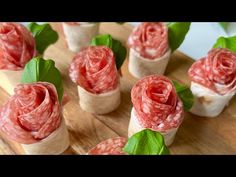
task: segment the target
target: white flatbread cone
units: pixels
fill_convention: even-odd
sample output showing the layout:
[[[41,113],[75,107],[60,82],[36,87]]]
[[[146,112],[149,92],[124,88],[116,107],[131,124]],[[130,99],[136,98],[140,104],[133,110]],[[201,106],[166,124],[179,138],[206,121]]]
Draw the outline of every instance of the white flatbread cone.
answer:
[[[21,144],[26,154],[31,155],[29,154],[36,155],[58,155],[62,153],[69,147],[70,143],[68,131],[66,126],[64,118],[63,117],[61,123],[60,127],[59,127],[47,137],[44,139],[36,143],[32,144]]]
[[[147,59],[143,57],[137,52],[134,49],[130,48],[129,56],[129,60],[128,67],[130,73],[135,77],[139,79],[146,76],[150,75],[155,74],[163,75],[165,71],[169,61],[171,53],[171,50],[169,50],[161,57],[157,58],[153,60]]]
[[[63,28],[65,36],[69,49],[74,52],[78,52],[81,48],[81,47],[85,47],[89,45],[93,37],[96,37],[94,36],[98,35],[99,29],[99,23],[89,23],[77,25],[71,25],[66,23],[62,23]]]
[[[135,114],[135,111],[133,107],[132,106],[131,115],[131,116],[128,129],[128,137],[131,137],[132,135],[145,129],[146,128],[141,127],[141,125],[139,123]],[[170,146],[173,142],[177,131],[179,127],[178,127],[176,128],[175,128],[168,130],[165,132],[159,132],[163,135],[166,146]]]
[[[114,90],[110,91],[106,93],[98,94],[94,94],[90,92],[79,86],[78,85],[79,100],[80,98],[79,104],[80,102],[80,107],[84,110],[91,113],[98,114],[105,114],[114,111],[120,104],[120,86],[119,86]]]
[[[190,108],[190,112],[196,115],[206,117],[215,117],[219,115],[223,110],[225,106],[227,106],[232,97],[235,95],[236,91],[232,92],[229,93],[224,95],[220,95],[213,91],[201,85],[194,82],[191,82],[191,86],[190,88],[194,96],[194,103],[191,109]]]
[[[14,93],[14,89],[17,85],[18,84],[19,84],[21,80],[21,76],[23,71],[16,71],[4,70],[0,70],[0,87],[2,87],[5,91],[11,95],[15,94]]]

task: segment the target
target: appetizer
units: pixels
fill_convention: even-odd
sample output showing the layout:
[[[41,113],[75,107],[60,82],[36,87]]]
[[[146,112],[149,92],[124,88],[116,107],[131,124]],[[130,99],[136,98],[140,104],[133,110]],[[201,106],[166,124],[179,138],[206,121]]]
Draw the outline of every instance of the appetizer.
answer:
[[[117,137],[108,139],[104,141],[103,141],[91,149],[87,154],[90,155],[167,155],[171,153],[169,151],[165,144],[163,136],[158,132],[153,131],[148,129],[146,129],[139,132],[138,132],[131,137],[127,139],[123,137]]]
[[[183,41],[189,29],[190,23],[171,23],[168,25],[164,23],[160,22],[143,22],[133,30],[131,34],[128,39],[128,46],[130,47],[128,68],[130,73],[137,78],[141,78],[148,75],[157,74],[163,75],[165,71],[170,58],[171,52],[178,48]]]
[[[92,40],[92,46],[86,47],[81,50],[77,54],[72,61],[69,68],[69,73],[71,80],[77,84],[78,88],[79,100],[81,108],[86,111],[91,113],[100,114],[105,114],[113,111],[119,106],[120,102],[120,79],[118,71],[117,62],[119,63],[119,67],[121,66],[126,55],[120,58],[121,54],[118,58],[117,55],[125,49],[117,40],[113,40],[110,35],[102,35],[98,36]],[[115,53],[109,46],[116,46],[110,44],[118,44]],[[103,39],[104,43],[99,39]],[[95,42],[99,40],[99,43]]]
[[[80,22],[66,22],[62,23],[64,33],[67,44],[69,49],[74,52],[79,52],[79,51],[82,47],[86,47],[89,46],[90,42],[91,42],[92,38],[98,35],[99,29],[99,23]]]
[[[128,131],[128,135],[129,137],[138,132],[144,129],[149,129],[160,132],[164,137],[165,143],[167,146],[171,145],[174,139],[176,133],[183,120],[184,116],[184,109],[183,104],[181,100],[178,96],[174,85],[167,77],[158,75],[151,75],[143,78],[136,82],[131,91],[131,100],[133,104],[133,107],[131,111],[131,116]]]
[[[199,116],[210,117],[214,117],[218,116],[229,102],[236,92],[236,53],[225,48],[213,48],[208,52],[207,56],[202,58],[194,63],[189,70],[188,73],[191,80],[191,90],[194,96],[194,104],[190,111],[190,112]]]
[[[8,93],[13,94],[15,86],[20,82],[20,77],[25,66],[27,62],[37,55],[43,55],[44,51],[49,45],[57,41],[58,37],[57,33],[51,28],[49,24],[39,25],[35,23],[30,23],[28,27],[29,30],[24,26],[19,23],[1,22],[0,25],[0,82],[0,86],[4,88]]]
[[[22,78],[22,83],[17,85],[14,90],[14,94],[10,98],[8,102],[0,108],[0,131],[9,139],[21,144],[26,154],[59,154],[65,151],[69,145],[69,136],[62,113],[62,99],[63,91],[60,73],[54,65],[53,60],[45,60],[41,58],[33,58],[26,66]],[[54,75],[55,78],[50,78],[49,73]],[[31,76],[27,73],[33,74]]]
[[[70,66],[69,70],[72,81],[78,85],[78,90],[80,101],[80,105],[82,109],[88,112],[99,114],[104,114],[110,112],[114,110],[119,106],[120,102],[120,90],[119,77],[115,63],[115,59],[114,54],[110,48],[105,46],[92,46],[85,48],[78,53],[73,60]]]
[[[35,56],[37,55],[36,45],[35,40],[31,32],[24,26],[20,24],[16,23],[11,23],[3,22],[1,23],[0,24],[0,69],[11,70],[15,71],[18,70],[22,70],[27,62]]]

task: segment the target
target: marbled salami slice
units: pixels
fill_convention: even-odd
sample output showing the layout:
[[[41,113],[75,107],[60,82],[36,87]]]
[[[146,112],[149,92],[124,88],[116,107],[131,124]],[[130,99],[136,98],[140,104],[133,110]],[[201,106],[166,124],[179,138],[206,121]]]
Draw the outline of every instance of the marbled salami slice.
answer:
[[[71,63],[69,69],[69,73],[71,80],[88,91],[92,93],[100,94],[101,93],[105,93],[112,90],[116,89],[118,85],[119,80],[117,68],[116,68],[114,55],[111,49],[107,47],[103,46],[91,46],[83,49],[77,54]]]
[[[168,39],[168,30],[167,26],[163,23],[159,22],[145,22],[143,23],[142,23],[134,29],[128,39],[128,46],[133,49],[137,52],[143,57],[149,59],[154,59],[158,58],[162,56],[167,52],[169,48]]]
[[[0,130],[5,134],[11,139],[19,143],[26,144],[31,144],[39,141],[45,138],[51,134],[55,130],[59,127],[61,120],[61,112],[56,89],[52,84],[45,82],[37,82],[39,83],[27,84],[20,84],[14,89],[15,93],[5,105],[0,108]]]
[[[189,76],[192,81],[210,89],[219,94],[224,95],[236,89],[236,53],[234,53],[227,49],[219,48],[217,49],[213,49],[209,51],[207,56],[195,62],[191,67],[188,72]]]
[[[172,83],[167,77],[158,75],[151,75],[146,77],[145,77],[137,82],[133,87],[131,93],[131,97],[136,116],[139,123],[143,128],[147,128],[151,129],[155,131],[159,131],[164,132],[169,129],[178,127],[181,123],[183,119],[183,106],[181,101],[178,97],[175,88]]]
[[[122,150],[126,143],[127,143],[127,139],[122,137],[117,137],[115,138],[111,138],[107,140],[103,141],[97,145],[88,152],[89,155],[128,155]]]
[[[37,54],[35,40],[32,35],[27,29],[27,28],[20,24],[16,23],[12,23],[2,22],[4,23],[0,23],[0,69],[13,70],[22,70],[27,62],[31,59]]]

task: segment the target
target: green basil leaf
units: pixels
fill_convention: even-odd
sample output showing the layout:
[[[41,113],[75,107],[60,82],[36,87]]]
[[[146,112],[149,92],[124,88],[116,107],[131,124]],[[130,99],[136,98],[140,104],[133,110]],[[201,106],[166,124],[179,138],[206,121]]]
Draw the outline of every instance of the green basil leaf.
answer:
[[[58,96],[60,102],[62,101],[63,93],[64,90],[63,89],[62,77],[59,71],[55,66],[55,62],[52,60],[51,59],[45,60],[44,59],[39,57],[36,57],[32,59],[26,64],[24,69],[23,72],[21,80],[22,83],[32,83],[41,81],[44,82],[48,82],[54,84],[57,90]]]
[[[180,84],[176,81],[172,81],[176,89],[176,91],[179,97],[183,103],[184,109],[184,111],[188,111],[192,107],[194,102],[194,98],[192,93],[189,87],[187,86],[182,85]]]
[[[185,37],[189,30],[191,23],[189,22],[172,22],[167,24],[168,28],[168,35],[169,45],[171,49],[172,53],[173,52],[181,45],[185,38]]]
[[[116,62],[116,66],[118,71],[120,69],[125,59],[127,54],[127,50],[126,49],[122,44],[121,42],[117,40],[112,38],[112,36],[108,34],[103,34],[105,35],[99,35],[93,38],[90,44],[93,46],[106,46],[110,48],[113,52],[115,56]]]
[[[219,37],[213,47],[214,48],[226,48],[234,52],[236,52],[236,36],[231,36],[233,37]]]
[[[166,147],[163,136],[158,132],[153,131],[149,129],[145,129],[135,134],[128,139],[128,141],[123,149],[124,151],[130,155],[166,155],[170,154],[169,149]]]
[[[93,38],[90,44],[93,46],[99,46],[104,45],[110,48],[112,47],[112,40],[113,40],[111,35],[107,34],[103,34],[105,35],[99,35]]]
[[[34,37],[35,38],[37,51],[42,55],[44,52],[49,46],[50,45],[54,43],[58,40],[58,35],[56,31],[54,31],[50,25],[46,23],[47,24],[44,24],[40,25],[34,22],[32,22],[28,24],[28,28],[32,33]]]
[[[227,31],[229,24],[229,22],[219,22],[220,26],[225,30],[223,31]]]

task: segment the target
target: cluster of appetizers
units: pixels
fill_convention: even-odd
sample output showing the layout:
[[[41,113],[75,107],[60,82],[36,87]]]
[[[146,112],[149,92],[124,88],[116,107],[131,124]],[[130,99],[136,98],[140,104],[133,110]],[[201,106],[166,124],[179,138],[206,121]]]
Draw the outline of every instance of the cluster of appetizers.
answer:
[[[190,27],[190,23],[175,23],[145,22],[134,28],[127,41],[129,49],[129,59],[128,70],[137,80],[131,91],[131,100],[133,104],[128,131],[128,139],[124,137],[116,137],[102,142],[90,150],[87,154],[169,154],[167,147],[172,144],[176,133],[184,118],[184,112],[188,111],[199,116],[212,117],[218,116],[236,93],[236,53],[230,48],[225,48],[216,44],[205,57],[195,62],[190,68],[188,72],[191,83],[190,89],[164,76],[165,71],[172,54],[182,43]],[[68,100],[64,94],[61,75],[53,60],[46,60],[42,58],[44,52],[47,47],[57,41],[58,34],[47,24],[41,26],[35,23],[31,23],[28,29],[20,24],[14,23],[0,23],[0,75],[9,78],[0,83],[12,96],[7,103],[0,108],[0,131],[10,139],[22,144],[26,154],[59,154],[66,150],[70,144],[68,133],[62,113],[63,107]],[[80,107],[85,111],[95,114],[105,114],[116,110],[121,103],[120,92],[121,94],[120,80],[122,76],[120,69],[126,57],[126,49],[121,42],[115,39],[110,35],[98,35],[99,23],[77,22],[62,23],[68,48],[76,54],[68,67],[70,79],[78,86],[78,91]],[[54,34],[45,44],[40,43],[40,38],[43,38],[42,32]],[[36,32],[44,28],[41,33]]]

